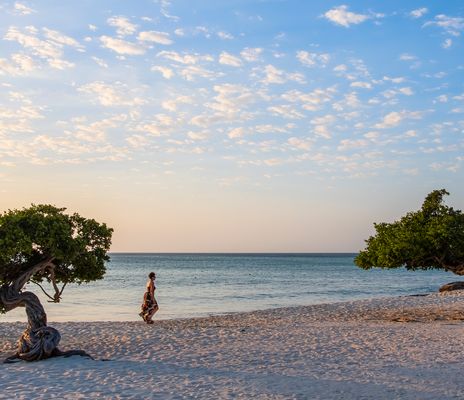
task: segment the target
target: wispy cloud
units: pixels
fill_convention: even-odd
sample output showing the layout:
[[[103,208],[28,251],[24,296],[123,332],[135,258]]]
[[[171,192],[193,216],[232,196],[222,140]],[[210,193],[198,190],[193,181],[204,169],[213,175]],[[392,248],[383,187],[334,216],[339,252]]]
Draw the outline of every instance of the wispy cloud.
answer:
[[[219,57],[219,62],[220,64],[238,67],[242,66],[242,62],[241,59],[226,52],[222,52]]]
[[[395,127],[399,125],[403,120],[408,119],[421,119],[425,113],[416,111],[412,112],[403,110],[404,111],[397,111],[391,112],[384,116],[382,122],[375,124],[374,127],[379,129],[383,129]]]
[[[141,55],[145,54],[146,50],[141,44],[135,43],[130,42],[120,39],[107,36],[101,36],[100,40],[103,46],[104,47],[109,49],[119,54],[126,55]]]
[[[29,15],[37,12],[33,9],[24,4],[19,2],[15,2],[14,5],[14,9],[16,12],[17,13],[23,15]]]
[[[311,67],[318,66],[326,66],[330,60],[330,55],[327,53],[318,54],[316,53],[312,53],[305,51],[298,51],[296,55],[298,60],[304,65],[307,66]]]
[[[413,18],[419,18],[423,16],[428,13],[428,9],[426,7],[422,7],[422,8],[415,9],[410,12],[409,15]]]
[[[166,45],[171,45],[173,42],[170,38],[168,33],[164,32],[152,31],[143,31],[138,34],[137,39],[140,41],[147,42],[151,42]]]
[[[138,28],[136,24],[131,23],[127,17],[121,16],[114,16],[107,19],[107,23],[111,26],[116,28],[116,31],[119,36],[123,37],[128,35],[132,35],[136,32],[137,28]]]
[[[352,25],[360,24],[370,18],[367,14],[357,14],[348,10],[348,6],[344,5],[340,5],[342,6],[335,7],[331,9],[324,14],[324,17],[335,24],[348,28]]]
[[[426,22],[423,26],[426,27],[432,26],[436,26],[443,29],[447,34],[454,36],[459,36],[464,29],[464,18],[460,17],[452,17],[442,14],[440,14],[435,16],[434,20]]]
[[[134,91],[126,86],[126,85],[119,82],[111,84],[99,81],[80,86],[77,91],[91,96],[90,98],[93,102],[97,102],[102,105],[107,107],[116,106],[133,106],[145,104],[146,100],[141,97],[134,96]]]

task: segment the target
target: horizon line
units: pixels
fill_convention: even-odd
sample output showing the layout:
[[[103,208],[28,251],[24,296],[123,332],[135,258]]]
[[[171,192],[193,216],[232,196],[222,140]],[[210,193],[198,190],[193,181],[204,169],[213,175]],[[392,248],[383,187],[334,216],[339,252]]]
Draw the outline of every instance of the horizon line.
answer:
[[[254,252],[199,252],[179,251],[175,252],[157,251],[111,251],[107,254],[174,254],[183,254],[190,255],[194,254],[203,255],[207,254],[228,255],[261,255],[265,254],[267,255],[271,254],[278,255],[310,255],[333,254],[337,254],[341,255],[345,254],[347,255],[358,254],[360,251],[352,252],[329,252],[331,251],[325,252],[258,252],[260,251]]]

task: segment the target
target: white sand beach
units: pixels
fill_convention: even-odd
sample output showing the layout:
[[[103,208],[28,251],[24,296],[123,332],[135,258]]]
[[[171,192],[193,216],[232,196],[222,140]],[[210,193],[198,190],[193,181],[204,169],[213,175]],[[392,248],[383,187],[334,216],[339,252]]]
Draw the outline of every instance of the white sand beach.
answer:
[[[32,363],[21,362],[0,365],[0,399],[17,399],[144,399],[348,399],[464,399],[464,383],[462,376],[464,365],[464,291],[418,297],[402,297],[288,308],[195,319],[157,321],[150,326],[140,322],[120,322],[52,323],[62,334],[61,349],[80,348],[93,355],[96,360],[79,357],[58,358]],[[14,350],[15,341],[24,328],[24,323],[0,323],[0,356],[5,357]]]

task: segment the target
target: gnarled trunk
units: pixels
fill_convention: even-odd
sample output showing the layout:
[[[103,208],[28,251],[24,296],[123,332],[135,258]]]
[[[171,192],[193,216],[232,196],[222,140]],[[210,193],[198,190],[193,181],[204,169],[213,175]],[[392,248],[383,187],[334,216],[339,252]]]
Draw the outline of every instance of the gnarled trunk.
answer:
[[[34,361],[49,358],[55,356],[66,356],[74,354],[91,357],[83,351],[74,351],[62,352],[57,347],[60,341],[61,337],[59,333],[55,328],[47,326],[47,317],[44,309],[38,297],[33,293],[21,290],[33,275],[48,268],[54,268],[51,258],[36,265],[22,275],[11,284],[0,288],[0,301],[8,312],[17,307],[25,307],[26,314],[28,319],[28,326],[19,339],[17,345],[17,352],[13,355],[7,358],[4,362],[13,362],[17,360]]]

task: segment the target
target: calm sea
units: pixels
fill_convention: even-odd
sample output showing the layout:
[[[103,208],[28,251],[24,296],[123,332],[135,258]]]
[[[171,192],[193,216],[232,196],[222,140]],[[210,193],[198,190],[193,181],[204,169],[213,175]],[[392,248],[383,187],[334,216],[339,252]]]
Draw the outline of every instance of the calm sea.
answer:
[[[376,269],[367,271],[357,268],[353,262],[354,254],[125,254],[112,254],[107,267],[107,274],[103,280],[89,284],[73,285],[66,287],[61,304],[48,303],[45,297],[31,284],[27,288],[37,293],[42,300],[50,321],[137,320],[140,305],[146,283],[146,276],[151,270],[157,273],[156,296],[161,308],[156,318],[163,319],[194,317],[288,306],[305,305],[379,297],[417,294],[435,291],[443,284],[455,280],[455,275],[441,271],[423,271],[409,272],[403,269],[391,270]],[[24,309],[17,309],[0,316],[0,322],[26,320]]]

